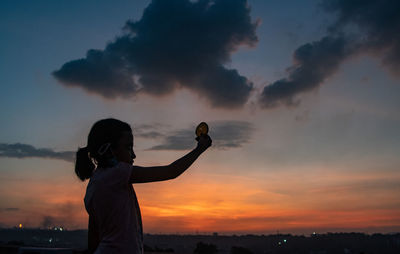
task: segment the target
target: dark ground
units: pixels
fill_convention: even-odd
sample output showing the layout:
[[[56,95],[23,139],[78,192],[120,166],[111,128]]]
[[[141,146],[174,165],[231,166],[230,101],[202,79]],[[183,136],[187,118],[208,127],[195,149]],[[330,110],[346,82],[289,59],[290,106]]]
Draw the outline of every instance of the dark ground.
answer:
[[[217,234],[209,235],[158,235],[144,234],[145,254],[156,253],[175,253],[180,254],[199,253],[209,254],[218,253],[247,254],[253,253],[256,254],[320,254],[343,253],[348,254],[353,253],[400,254],[400,233],[392,234],[377,234],[369,235],[361,233],[330,233],[307,236],[281,235],[283,234],[272,235],[260,235],[222,236]],[[25,246],[32,247],[68,248],[69,250],[59,250],[56,252],[48,252],[38,251],[21,253],[83,253],[86,248],[87,230],[65,230],[21,229],[15,228],[13,229],[0,229],[0,253],[18,253],[18,248]]]

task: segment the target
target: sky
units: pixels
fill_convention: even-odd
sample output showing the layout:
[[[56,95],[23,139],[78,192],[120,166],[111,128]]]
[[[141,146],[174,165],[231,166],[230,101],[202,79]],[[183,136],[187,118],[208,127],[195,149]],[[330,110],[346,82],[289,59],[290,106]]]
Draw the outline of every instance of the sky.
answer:
[[[342,0],[268,1],[257,0],[85,1],[6,1],[0,3],[0,107],[1,128],[0,137],[0,227],[40,227],[63,226],[70,229],[87,229],[88,218],[83,201],[88,181],[81,182],[74,172],[74,157],[78,147],[85,146],[91,126],[100,119],[112,117],[129,123],[133,129],[136,164],[141,166],[166,165],[181,157],[196,146],[194,130],[197,123],[208,122],[213,145],[189,169],[176,179],[161,182],[134,184],[142,214],[145,233],[166,233],[193,234],[197,233],[246,234],[341,232],[387,233],[400,231],[400,134],[400,116],[398,112],[400,104],[400,5],[398,1],[346,1]]]

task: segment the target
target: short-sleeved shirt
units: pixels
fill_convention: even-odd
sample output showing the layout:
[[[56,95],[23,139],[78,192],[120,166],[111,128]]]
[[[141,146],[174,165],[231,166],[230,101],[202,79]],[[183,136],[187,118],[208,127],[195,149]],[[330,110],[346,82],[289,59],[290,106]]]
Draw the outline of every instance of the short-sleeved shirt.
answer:
[[[135,191],[129,180],[135,167],[128,163],[120,162],[113,167],[105,168],[97,168],[93,173],[88,184],[84,201],[86,210],[97,226],[98,238],[100,242],[95,252],[97,254],[103,253],[112,254],[114,253],[123,254],[127,253],[132,254],[143,254],[143,230],[140,210]]]

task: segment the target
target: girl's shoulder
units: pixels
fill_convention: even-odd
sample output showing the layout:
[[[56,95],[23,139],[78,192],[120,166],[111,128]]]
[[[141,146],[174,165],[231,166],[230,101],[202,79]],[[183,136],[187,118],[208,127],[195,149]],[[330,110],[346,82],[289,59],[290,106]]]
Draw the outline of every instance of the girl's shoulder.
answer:
[[[131,174],[133,166],[130,164],[123,162],[118,162],[117,164],[112,167],[104,169],[110,172],[107,173],[109,173],[108,175],[114,179],[117,184],[124,184],[129,183],[129,181]]]
[[[128,182],[131,174],[132,168],[133,166],[127,163],[123,162],[119,162],[114,165],[115,166],[107,167],[97,167],[93,173],[92,177],[91,177],[90,181],[105,181],[109,184],[118,184],[126,182]]]

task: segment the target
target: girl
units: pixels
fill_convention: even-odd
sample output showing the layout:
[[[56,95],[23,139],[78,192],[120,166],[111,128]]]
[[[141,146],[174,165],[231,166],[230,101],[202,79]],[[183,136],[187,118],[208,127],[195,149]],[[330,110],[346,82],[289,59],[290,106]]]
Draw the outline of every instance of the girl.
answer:
[[[79,148],[76,155],[75,173],[83,181],[90,178],[84,199],[85,208],[89,215],[88,236],[88,247],[89,253],[105,253],[110,254],[114,253],[123,254],[143,254],[143,233],[140,209],[132,184],[169,180],[177,177],[185,171],[213,142],[208,135],[202,135],[198,140],[197,147],[183,157],[168,165],[164,166],[147,167],[133,166],[133,161],[136,157],[133,150],[133,137],[131,127],[127,123],[110,118],[98,121],[92,127],[88,136],[87,147]]]

